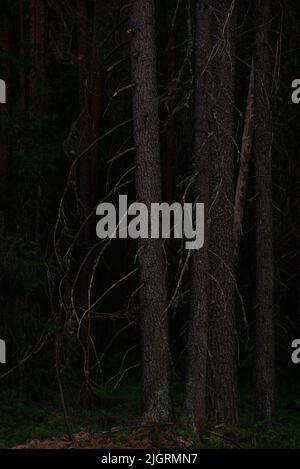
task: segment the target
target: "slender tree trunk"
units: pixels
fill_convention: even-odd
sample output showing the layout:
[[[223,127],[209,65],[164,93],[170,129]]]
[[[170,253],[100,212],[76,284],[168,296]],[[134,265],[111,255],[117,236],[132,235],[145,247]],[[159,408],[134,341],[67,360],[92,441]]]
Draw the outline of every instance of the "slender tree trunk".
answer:
[[[29,12],[30,16],[30,30],[29,35],[31,51],[31,66],[30,81],[29,85],[30,89],[30,95],[31,107],[34,113],[33,107],[39,103],[36,103],[37,95],[37,72],[43,77],[44,70],[43,63],[44,65],[45,47],[45,34],[46,30],[45,26],[46,16],[46,6],[44,0],[31,0]]]
[[[38,91],[38,77],[40,77],[43,81],[45,72],[44,65],[45,56],[46,16],[46,6],[44,0],[31,0],[29,5],[30,21],[30,28],[29,32],[31,59],[31,66],[29,82],[29,123],[31,127],[36,120],[36,115],[41,115],[43,102],[41,94]],[[36,205],[35,224],[34,228],[35,232],[34,236],[36,241],[38,242],[40,238],[41,228],[41,210],[42,188],[40,183],[38,181],[36,193]],[[36,169],[39,175],[41,172],[41,158],[39,161],[39,167]]]
[[[101,23],[103,16],[105,4],[104,0],[94,0],[93,5],[92,21],[89,17],[87,2],[83,0],[79,0],[78,6],[79,18],[79,43],[78,47],[79,61],[79,96],[81,115],[81,137],[84,146],[90,146],[100,136],[101,128],[102,100],[102,87],[100,45],[101,33]],[[92,357],[92,324],[90,306],[93,300],[90,282],[92,274],[93,260],[90,255],[86,258],[95,240],[95,235],[93,210],[96,204],[98,183],[99,153],[99,145],[94,145],[90,151],[81,158],[79,172],[80,197],[83,213],[83,221],[84,225],[80,239],[79,256],[80,267],[79,284],[79,299],[81,314],[85,315],[82,325],[81,340],[84,351],[84,359],[85,389],[81,396],[86,398],[91,379]],[[92,51],[89,55],[89,45],[92,45]]]
[[[104,0],[94,0],[93,27],[93,50],[92,61],[90,69],[90,85],[91,89],[90,98],[90,130],[91,128],[90,141],[91,144],[99,137],[101,129],[102,101],[102,87],[101,64],[100,48],[101,34],[101,26],[104,10]],[[96,203],[97,187],[98,180],[97,175],[97,170],[99,166],[99,145],[94,145],[89,154],[90,178],[90,206],[92,210]],[[94,229],[91,231],[94,233]]]
[[[130,8],[131,2],[127,0],[121,0],[120,3],[120,20],[121,24],[119,30],[119,42],[124,45],[121,50],[120,59],[126,60],[129,59],[130,55],[130,44],[128,41],[130,32],[129,34],[128,30],[130,29],[128,23],[129,19],[127,20],[125,19],[130,17]]]
[[[209,270],[208,259],[208,247],[206,242],[202,249],[193,251],[191,261],[191,281],[190,316],[188,338],[188,358],[186,380],[186,390],[183,419],[185,424],[195,430],[200,431],[205,421],[206,415],[206,380],[208,324],[208,274]],[[206,211],[209,206],[209,170],[210,148],[209,121],[209,100],[210,86],[209,59],[211,51],[210,30],[211,10],[204,0],[198,0],[196,7],[195,69],[195,90],[194,127],[193,131],[194,137],[194,151],[193,172],[197,174],[194,188],[195,202],[204,202]],[[207,212],[205,218],[205,236],[208,240]]]
[[[79,238],[79,245],[78,249],[80,274],[79,275],[78,296],[79,300],[80,316],[84,318],[82,322],[80,334],[80,339],[84,355],[83,360],[83,365],[84,381],[79,396],[79,400],[86,401],[90,399],[91,370],[91,321],[89,307],[90,303],[89,288],[91,272],[91,262],[90,258],[86,259],[87,254],[91,246],[90,219],[91,205],[90,201],[91,193],[91,189],[90,185],[91,179],[90,168],[91,157],[91,153],[87,153],[80,159],[79,172],[79,193],[82,210],[81,219],[84,225],[81,229],[81,234]],[[81,139],[83,148],[88,146],[92,135],[94,134],[93,128],[89,129],[90,121],[90,90],[91,66],[89,58],[89,51],[88,46],[90,37],[89,32],[88,6],[86,0],[78,0],[78,15],[79,23],[78,42],[79,76],[79,98],[81,117]]]
[[[131,52],[132,77],[135,87],[133,94],[133,119],[135,144],[137,148],[136,157],[136,187],[138,200],[143,203],[150,209],[150,203],[161,202],[161,180],[158,105],[156,70],[155,27],[154,0],[139,0],[133,2],[131,19],[134,30]],[[142,288],[140,296],[141,306],[141,325],[143,381],[144,417],[145,421],[164,421],[170,419],[171,412],[170,407],[169,384],[170,379],[169,358],[169,347],[167,305],[166,267],[165,256],[162,239],[141,239],[139,245],[139,254],[140,272]]]
[[[82,221],[85,225],[82,230],[79,240],[79,249],[78,247],[80,273],[79,278],[78,293],[80,312],[80,317],[84,317],[81,327],[80,335],[80,339],[83,350],[83,367],[84,381],[80,390],[79,396],[79,400],[84,402],[88,400],[90,396],[90,335],[91,329],[89,313],[86,312],[88,305],[89,272],[85,257],[89,248],[89,236],[87,222],[90,207],[89,200],[90,193],[89,182],[89,167],[88,154],[86,154],[80,159],[79,174],[79,193],[82,210]],[[88,42],[88,22],[87,3],[83,0],[79,0],[78,5],[79,30],[78,35],[79,75],[79,98],[81,118],[81,139],[83,146],[88,146],[87,135],[88,109],[88,73],[89,69],[88,52],[87,46]]]
[[[24,3],[22,0],[19,4],[19,26],[20,30],[19,47],[19,54],[21,63],[20,78],[21,108],[22,112],[25,112],[26,106],[26,90],[25,67],[25,42],[26,38],[25,31],[25,23],[24,25],[25,17],[25,8]]]
[[[235,305],[233,220],[234,193],[234,160],[235,156],[234,137],[235,63],[235,45],[236,13],[235,3],[230,0],[220,0],[210,3],[214,9],[214,22],[212,26],[212,35],[215,39],[214,48],[214,53],[211,58],[212,76],[212,122],[211,126],[212,138],[212,145],[210,175],[210,205],[209,212],[210,238],[209,255],[211,284],[210,291],[208,384],[207,397],[209,419],[213,421],[232,424],[237,421],[237,381],[235,335]]]
[[[272,71],[270,41],[269,35],[272,17],[271,4],[269,0],[256,0],[256,21],[257,27],[256,36],[255,75],[255,137],[254,141],[255,149],[256,197],[256,292],[255,346],[254,375],[256,416],[260,419],[271,418],[274,406],[274,324],[273,320],[274,300],[274,268],[273,235],[272,192],[272,143],[273,139],[272,118],[270,99]]]
[[[79,28],[78,36],[79,82],[79,98],[81,117],[81,137],[83,148],[89,145],[89,108],[90,98],[89,94],[90,90],[90,63],[88,51],[89,34],[88,33],[89,26],[87,4],[86,0],[79,0],[78,6]],[[79,189],[80,197],[83,213],[83,221],[85,224],[90,212],[90,170],[89,159],[90,155],[87,153],[80,159],[79,178]],[[82,269],[82,274],[80,277],[80,302],[84,308],[87,302],[87,287],[88,285],[87,272]],[[83,262],[89,245],[89,234],[86,224],[82,232],[82,238],[80,242],[80,262]]]

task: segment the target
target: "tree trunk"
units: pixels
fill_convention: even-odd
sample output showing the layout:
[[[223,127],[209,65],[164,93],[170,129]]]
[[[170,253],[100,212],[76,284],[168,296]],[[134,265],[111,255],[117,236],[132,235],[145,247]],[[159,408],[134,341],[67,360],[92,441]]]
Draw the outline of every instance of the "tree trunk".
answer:
[[[156,74],[155,25],[154,0],[139,0],[133,2],[131,22],[135,32],[132,39],[131,56],[132,79],[135,84],[135,88],[133,92],[133,120],[135,144],[137,148],[136,157],[136,187],[138,200],[143,203],[150,209],[150,203],[161,202],[161,178],[157,83]],[[142,287],[140,296],[141,308],[142,363],[143,371],[144,421],[164,421],[170,419],[171,412],[170,407],[169,385],[170,377],[169,360],[169,347],[167,305],[166,267],[164,248],[161,239],[141,239],[139,243],[139,252],[140,276]]]
[[[37,73],[39,72],[43,78],[44,69],[43,64],[44,64],[45,48],[45,32],[46,10],[46,6],[44,0],[31,0],[29,13],[30,15],[30,30],[29,34],[31,51],[31,58],[30,89],[30,93],[31,107],[33,112],[36,104],[37,94]]]
[[[174,114],[175,104],[175,100],[174,96],[171,96],[169,104],[169,112],[170,114],[166,138],[166,168],[165,183],[166,187],[165,192],[166,196],[166,200],[169,204],[173,204],[174,192],[174,185],[176,177],[177,159],[176,125],[176,120]],[[168,69],[169,77],[169,81],[171,84],[176,72],[176,54],[175,50],[176,46],[176,42],[175,25],[170,32],[169,57]]]
[[[214,422],[231,424],[237,421],[237,378],[235,344],[235,306],[233,220],[234,192],[234,160],[235,156],[234,137],[235,63],[235,43],[236,13],[235,3],[230,0],[219,0],[211,3],[215,10],[213,14],[212,37],[215,38],[214,53],[211,58],[212,76],[211,106],[212,120],[211,128],[212,138],[212,144],[210,178],[210,204],[209,211],[210,237],[209,243],[210,281],[209,348],[207,404],[208,404],[208,418]]]
[[[25,45],[26,37],[24,20],[25,22],[25,11],[24,2],[20,1],[19,4],[19,27],[20,31],[19,44],[19,55],[21,64],[20,75],[21,110],[23,112],[25,112],[26,106],[26,89],[25,66]]]
[[[11,49],[10,36],[8,20],[5,14],[1,20],[0,29],[0,61],[1,79],[5,81],[6,87],[6,104],[0,104],[0,251],[1,255],[0,262],[2,262],[3,246],[3,237],[5,229],[6,194],[7,165],[8,161],[8,138],[6,137],[8,130],[7,126],[8,118],[9,95],[10,85],[9,87],[10,73],[10,68],[9,57]]]
[[[38,92],[38,77],[43,81],[45,77],[45,71],[44,62],[45,58],[46,16],[46,5],[44,0],[31,0],[29,5],[30,23],[29,35],[30,41],[30,49],[31,65],[29,81],[29,125],[33,128],[38,116],[42,113],[42,94]],[[36,242],[40,241],[41,231],[41,211],[42,189],[40,182],[38,182],[36,192],[36,204],[35,225],[34,227],[35,233],[34,237]],[[42,162],[40,158],[38,165],[37,172],[40,176]]]
[[[256,22],[257,26],[256,37],[255,76],[255,135],[254,139],[255,151],[256,199],[256,292],[255,345],[254,375],[256,415],[258,419],[271,418],[274,406],[274,325],[273,320],[274,298],[274,269],[273,236],[272,191],[272,143],[273,139],[272,118],[270,99],[272,71],[271,60],[271,53],[269,36],[272,17],[271,12],[271,6],[269,0],[256,0]]]
[[[100,53],[101,39],[101,26],[104,10],[104,0],[94,0],[93,27],[93,52],[90,70],[90,87],[91,91],[90,96],[90,127],[91,131],[90,138],[90,145],[100,136],[101,126],[102,104],[102,90],[101,57]],[[89,155],[90,177],[90,206],[92,210],[96,204],[98,179],[97,177],[99,164],[99,145],[94,145],[91,150]],[[94,233],[94,227],[90,230]]]
[[[207,356],[208,310],[208,274],[209,270],[207,242],[202,249],[193,251],[191,261],[191,279],[190,316],[188,338],[188,358],[186,380],[186,391],[183,418],[185,424],[195,431],[200,431],[205,421],[206,415],[206,378]],[[194,195],[195,203],[200,202],[204,203],[206,211],[209,205],[209,160],[210,156],[209,111],[210,78],[209,71],[209,59],[211,52],[210,29],[211,11],[204,0],[198,0],[196,7],[195,69],[195,82],[194,127],[193,131],[194,139],[194,151],[193,172],[197,175],[194,187]],[[207,212],[205,218],[205,236],[208,240]]]
[[[90,284],[93,263],[90,255],[86,258],[93,243],[93,230],[92,225],[94,220],[91,215],[95,201],[98,148],[96,144],[94,148],[81,157],[79,168],[79,193],[82,210],[81,219],[82,224],[78,250],[80,272],[79,277],[78,293],[80,316],[84,318],[81,325],[80,340],[83,349],[84,357],[83,366],[84,382],[80,391],[80,400],[85,401],[91,399],[91,379],[92,329],[90,307],[92,302]],[[100,97],[101,89],[99,69],[97,70],[99,55],[99,50],[95,42],[98,37],[98,30],[100,25],[97,24],[99,11],[102,1],[95,0],[94,5],[92,29],[92,35],[90,29],[90,20],[87,2],[83,0],[78,0],[78,16],[79,20],[78,43],[79,75],[79,98],[81,118],[81,135],[82,149],[87,147],[98,137],[101,110]],[[92,42],[93,46],[93,54],[89,55],[89,46]]]

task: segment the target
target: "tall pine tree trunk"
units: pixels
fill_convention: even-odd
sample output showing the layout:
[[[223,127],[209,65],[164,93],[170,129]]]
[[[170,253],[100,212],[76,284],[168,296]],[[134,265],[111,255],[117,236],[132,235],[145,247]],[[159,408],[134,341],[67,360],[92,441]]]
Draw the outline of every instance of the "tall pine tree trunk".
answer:
[[[207,242],[202,249],[193,251],[191,261],[191,281],[190,316],[188,338],[188,358],[186,380],[186,390],[183,419],[185,424],[195,430],[200,431],[205,421],[206,415],[206,407],[205,403],[206,389],[207,343],[208,321],[208,253]],[[210,30],[211,10],[204,0],[198,0],[196,7],[195,69],[195,82],[194,127],[193,131],[194,139],[193,172],[197,174],[194,189],[194,196],[195,202],[203,202],[207,210],[209,205],[209,169],[210,147],[209,122],[210,115],[209,104],[210,77],[209,70],[209,59],[211,52]],[[207,211],[205,220],[205,238],[208,239]]]
[[[234,193],[234,166],[235,150],[234,141],[235,59],[236,8],[233,0],[218,0],[210,3],[214,9],[212,29],[212,36],[214,40],[214,52],[211,57],[212,76],[212,89],[211,118],[212,148],[210,164],[210,200],[209,215],[210,237],[209,241],[210,283],[209,342],[208,359],[208,387],[207,392],[208,414],[209,419],[216,422],[233,423],[237,420],[237,378],[235,344],[235,305],[233,219]]]
[[[139,0],[133,2],[131,24],[134,29],[131,48],[132,81],[136,84],[133,93],[133,115],[134,137],[136,148],[136,188],[138,200],[143,203],[150,209],[150,203],[161,202],[161,179],[158,104],[156,68],[155,27],[154,0]],[[167,305],[166,266],[163,244],[161,239],[141,239],[139,245],[140,280],[142,286],[140,295],[143,381],[144,419],[148,421],[164,421],[170,419],[170,408],[169,385],[170,376],[169,361],[169,347]]]
[[[273,236],[272,191],[272,143],[273,139],[272,118],[270,99],[272,74],[270,40],[270,29],[272,17],[270,0],[256,0],[256,21],[257,27],[256,36],[255,75],[254,110],[255,114],[255,135],[254,140],[256,187],[256,296],[254,376],[256,417],[260,419],[270,418],[274,407],[274,325],[273,321],[274,299],[274,269]]]

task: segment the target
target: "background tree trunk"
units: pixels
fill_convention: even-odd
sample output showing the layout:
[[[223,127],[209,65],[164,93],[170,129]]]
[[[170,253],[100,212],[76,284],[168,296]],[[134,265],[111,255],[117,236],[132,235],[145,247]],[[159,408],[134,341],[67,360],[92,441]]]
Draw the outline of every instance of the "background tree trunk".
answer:
[[[84,316],[80,337],[84,353],[84,371],[85,381],[79,396],[84,400],[90,398],[90,388],[92,380],[92,355],[93,333],[90,307],[93,301],[90,283],[93,265],[93,259],[89,252],[95,241],[95,219],[93,212],[97,197],[97,182],[99,155],[99,146],[95,145],[80,159],[79,176],[79,190],[82,212],[81,220],[83,225],[79,243],[79,260],[81,265],[80,269],[78,290],[80,316]],[[83,0],[79,0],[79,41],[78,45],[79,71],[79,97],[81,116],[81,134],[82,148],[87,148],[99,137],[102,107],[101,103],[102,93],[100,66],[100,46],[99,42],[103,9],[103,0],[94,0],[93,9],[90,14],[87,2]]]
[[[37,92],[38,74],[43,80],[44,66],[43,68],[45,52],[45,36],[46,6],[44,0],[31,0],[29,13],[30,15],[30,30],[29,34],[31,53],[31,62],[30,85],[29,83],[30,91],[30,98],[32,106],[32,114],[35,112],[35,108],[39,103],[36,102],[37,98]],[[32,119],[35,117],[31,115]]]
[[[271,105],[270,100],[272,71],[270,42],[271,8],[269,0],[256,0],[256,22],[257,26],[256,37],[255,76],[255,135],[254,139],[255,151],[256,197],[256,295],[255,342],[254,377],[256,417],[260,419],[271,418],[274,406],[274,324],[273,320],[274,300],[274,265],[273,242],[272,183],[272,147],[273,137]]]
[[[29,84],[29,99],[30,103],[29,110],[29,123],[35,129],[36,115],[42,112],[43,96],[37,85],[41,82],[44,87],[45,73],[44,63],[45,59],[46,31],[46,5],[44,0],[30,0],[30,27],[29,36],[30,40],[31,64]],[[41,233],[41,216],[42,188],[41,183],[39,180],[36,190],[36,202],[35,233],[35,240],[37,243],[40,239]],[[40,179],[41,173],[42,162],[40,157],[37,170]]]
[[[10,99],[10,86],[9,82],[10,78],[10,63],[9,58],[11,51],[11,42],[8,19],[4,16],[1,20],[0,25],[0,61],[1,79],[5,81],[6,87],[6,104],[0,104],[0,288],[1,290],[0,297],[3,302],[3,293],[2,277],[3,273],[2,270],[3,256],[5,252],[3,243],[4,241],[7,195],[7,183],[8,151],[8,110]]]
[[[207,345],[208,319],[208,274],[209,270],[208,259],[208,247],[206,242],[201,250],[193,250],[191,261],[191,279],[190,316],[188,338],[188,358],[186,378],[186,390],[183,419],[186,425],[199,432],[206,420],[206,407],[205,403],[206,389]],[[197,174],[194,189],[195,203],[200,202],[204,203],[206,211],[209,204],[209,169],[210,147],[209,122],[210,115],[209,104],[210,79],[209,66],[209,59],[211,52],[210,27],[211,13],[210,7],[202,0],[198,0],[196,7],[195,69],[195,81],[194,126],[193,133],[194,137],[194,152],[193,173]],[[208,239],[207,212],[205,218],[205,238]]]
[[[92,37],[93,51],[90,70],[90,127],[91,131],[90,140],[90,145],[99,137],[101,129],[102,101],[102,85],[101,62],[100,48],[101,44],[101,29],[105,5],[104,4],[104,0],[94,0],[93,25],[93,39]],[[90,164],[90,205],[92,210],[96,203],[98,179],[97,175],[99,166],[99,145],[94,145],[91,150],[89,156]],[[90,229],[94,233],[94,228]]]
[[[133,120],[135,144],[137,148],[136,157],[136,187],[138,200],[143,203],[150,209],[150,203],[161,201],[161,180],[158,105],[156,69],[155,26],[154,4],[153,0],[139,0],[133,2],[131,22],[135,32],[132,40],[131,55],[132,79],[135,84],[135,89],[133,93]],[[166,265],[164,249],[162,239],[141,239],[139,245],[140,278],[142,286],[140,297],[141,316],[144,418],[148,421],[162,421],[170,419],[171,412],[170,408],[169,385],[170,372],[169,367],[169,347],[167,305]]]

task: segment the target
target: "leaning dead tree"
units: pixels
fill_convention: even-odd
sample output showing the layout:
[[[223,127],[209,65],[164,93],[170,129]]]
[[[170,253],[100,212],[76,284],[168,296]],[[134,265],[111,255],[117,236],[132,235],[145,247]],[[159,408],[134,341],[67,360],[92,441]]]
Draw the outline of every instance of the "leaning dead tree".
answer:
[[[234,248],[235,264],[237,264],[239,256],[240,246],[243,229],[242,229],[247,192],[249,172],[253,142],[254,120],[254,76],[253,61],[252,63],[250,75],[250,79],[244,125],[240,158],[239,167],[239,171],[235,196],[234,217]]]

